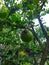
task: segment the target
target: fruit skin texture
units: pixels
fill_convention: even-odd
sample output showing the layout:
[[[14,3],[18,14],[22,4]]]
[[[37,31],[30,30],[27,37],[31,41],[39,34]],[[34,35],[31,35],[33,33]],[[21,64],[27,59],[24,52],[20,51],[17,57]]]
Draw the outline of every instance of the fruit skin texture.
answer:
[[[33,36],[32,32],[27,29],[23,31],[22,30],[21,37],[22,41],[26,42],[30,42],[32,40]]]

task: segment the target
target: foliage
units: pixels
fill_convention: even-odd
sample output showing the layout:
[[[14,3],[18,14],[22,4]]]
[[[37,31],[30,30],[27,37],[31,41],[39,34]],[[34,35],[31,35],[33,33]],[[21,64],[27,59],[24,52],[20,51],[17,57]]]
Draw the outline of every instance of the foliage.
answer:
[[[39,26],[35,28],[35,22],[32,21],[37,18],[38,18],[39,15],[43,10],[46,15],[47,12],[48,14],[48,10],[44,10],[45,9],[41,6],[45,6],[45,4],[43,4],[44,2],[47,3],[47,0],[42,0],[44,1],[40,0],[21,0],[20,3],[16,2],[16,0],[4,0],[4,3],[1,3],[2,7],[0,9],[0,47],[1,45],[0,50],[0,56],[2,59],[2,65],[36,65],[38,62],[39,64],[43,53],[43,49],[40,44],[39,42],[42,41],[43,44],[42,44],[44,48],[46,44],[45,38],[47,37],[44,36],[42,31],[40,27]],[[26,32],[26,30],[25,32],[25,36],[23,33],[22,35],[23,30],[25,30],[25,29],[29,30]],[[49,31],[46,29],[49,27],[45,27],[47,32],[48,37],[49,35]],[[26,33],[27,33],[28,33],[27,36]],[[26,40],[24,40],[25,37]],[[49,55],[49,54],[47,55],[48,57]],[[41,16],[43,15],[42,13]],[[37,58],[37,63],[36,61]]]

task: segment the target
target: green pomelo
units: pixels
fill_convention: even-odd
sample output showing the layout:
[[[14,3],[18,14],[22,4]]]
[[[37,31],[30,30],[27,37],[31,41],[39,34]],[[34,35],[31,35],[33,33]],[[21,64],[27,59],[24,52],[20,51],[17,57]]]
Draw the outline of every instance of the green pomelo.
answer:
[[[8,8],[4,7],[6,6],[1,6],[3,7],[0,9],[0,18],[5,18],[9,15],[9,11]]]
[[[33,36],[32,32],[27,29],[27,30],[22,31],[21,36],[22,41],[26,42],[30,42],[32,40]]]

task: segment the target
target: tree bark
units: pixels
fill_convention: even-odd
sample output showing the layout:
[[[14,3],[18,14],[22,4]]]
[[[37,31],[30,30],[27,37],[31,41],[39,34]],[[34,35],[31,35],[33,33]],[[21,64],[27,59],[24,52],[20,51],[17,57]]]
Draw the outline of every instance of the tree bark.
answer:
[[[44,27],[42,23],[42,20],[40,18],[40,14],[38,17],[39,23],[43,33],[46,38],[47,42],[45,48],[43,50],[42,59],[41,57],[40,65],[44,65],[47,57],[49,46],[49,35],[48,37],[47,32]]]
[[[40,65],[44,65],[46,60],[47,60],[47,56],[49,47],[49,35],[47,38],[47,43],[45,49],[43,50],[43,54],[41,60]]]

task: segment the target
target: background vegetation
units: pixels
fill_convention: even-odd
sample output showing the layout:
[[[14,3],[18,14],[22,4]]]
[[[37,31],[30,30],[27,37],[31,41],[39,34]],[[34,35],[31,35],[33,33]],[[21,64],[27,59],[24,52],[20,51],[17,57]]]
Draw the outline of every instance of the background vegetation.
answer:
[[[49,65],[49,27],[46,27],[43,23],[41,17],[42,16],[46,15],[46,13],[49,13],[49,9],[45,9],[46,5],[47,2],[48,4],[48,1],[46,0],[20,0],[22,1],[18,0],[0,0],[0,64],[3,65]],[[34,19],[38,19],[39,24],[37,25],[35,25],[35,23]],[[21,33],[24,31],[25,31],[24,34]],[[28,31],[27,33],[26,31],[27,29]]]

